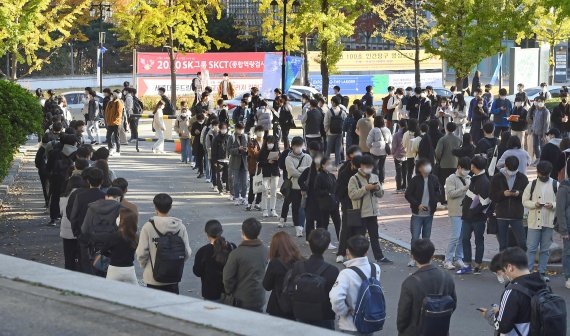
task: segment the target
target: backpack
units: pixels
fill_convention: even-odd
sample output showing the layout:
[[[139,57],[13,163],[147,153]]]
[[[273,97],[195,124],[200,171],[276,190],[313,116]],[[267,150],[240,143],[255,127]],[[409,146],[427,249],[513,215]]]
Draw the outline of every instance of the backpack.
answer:
[[[340,109],[338,116],[331,108],[330,113],[331,111],[330,124],[329,129],[331,134],[340,134],[342,133],[343,119],[342,115],[344,110]]]
[[[383,115],[387,115],[388,113],[387,105],[389,100],[391,97],[387,95],[388,96],[383,97],[382,100],[382,113]]]
[[[133,114],[142,114],[144,111],[144,106],[141,100],[137,98],[137,97],[133,95],[132,97],[133,99]]]
[[[156,241],[156,252],[154,264],[150,256],[151,267],[153,272],[153,277],[155,281],[163,283],[177,283],[181,281],[185,262],[186,250],[184,240],[178,235],[180,230],[175,233],[169,232],[163,234],[157,230],[154,220],[150,219],[149,221],[159,237],[152,240]]]
[[[560,296],[553,294],[550,286],[534,292],[518,283],[511,283],[506,287],[522,293],[530,298],[531,314],[529,336],[537,336],[566,335],[567,316],[565,300]],[[515,332],[519,333],[515,326]]]
[[[420,312],[420,317],[419,336],[446,336],[449,334],[450,320],[456,306],[456,303],[450,295],[444,295],[445,278],[445,274],[442,273],[442,278],[440,281],[440,287],[438,293],[434,294],[427,294],[423,299]],[[420,285],[423,289],[420,278],[415,275],[413,275]]]
[[[292,268],[298,270],[298,275],[291,281],[284,282],[284,286],[285,296],[289,296],[291,300],[291,308],[294,315],[297,319],[310,322],[313,321],[322,321],[324,318],[323,313],[323,309],[328,299],[328,292],[326,288],[326,280],[322,275],[330,265],[324,262],[315,272],[307,272],[305,262],[299,262]],[[291,274],[289,274],[289,279],[291,278]],[[287,274],[285,277],[287,281]]]
[[[120,203],[117,203],[114,213],[113,220],[109,221],[107,217],[99,217],[96,212],[88,226],[88,236],[89,244],[96,249],[102,248],[105,243],[108,239],[109,234],[116,232],[118,228],[116,220],[119,216],[121,205]]]
[[[376,268],[374,264],[370,262],[371,274],[368,279],[362,271],[356,265],[349,268],[357,273],[362,280],[358,293],[356,306],[354,309],[353,321],[356,328],[359,333],[370,334],[383,329],[383,327],[386,317],[386,305],[384,295],[379,281],[376,277]]]
[[[197,88],[196,83],[197,78],[194,78],[191,83],[191,89],[192,91],[196,91]]]
[[[74,167],[74,161],[75,153],[69,156],[64,155],[61,149],[57,149],[53,154],[52,160],[53,159],[55,160],[50,176],[55,179],[60,179],[64,181],[68,180]]]

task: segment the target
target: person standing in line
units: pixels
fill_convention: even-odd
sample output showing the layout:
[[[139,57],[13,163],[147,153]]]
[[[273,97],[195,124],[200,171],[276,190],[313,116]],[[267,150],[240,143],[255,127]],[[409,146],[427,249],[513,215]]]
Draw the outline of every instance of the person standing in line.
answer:
[[[110,153],[111,151],[111,156],[120,156],[119,127],[122,127],[123,112],[124,106],[123,102],[120,98],[120,90],[117,89],[113,91],[111,101],[107,105],[105,111],[105,123],[107,126],[107,142]]]
[[[224,123],[219,123],[219,133],[213,137],[211,149],[212,162],[212,166],[215,170],[216,178],[215,178],[217,189],[220,195],[223,196],[225,192],[229,192],[230,188],[230,185],[228,173],[228,145],[230,137],[228,133],[228,126]],[[226,185],[224,190],[223,183]]]
[[[131,120],[131,115],[135,113],[135,102],[132,91],[128,86],[122,92],[124,104],[124,111],[121,124],[120,131],[121,144],[128,144],[128,141],[126,139],[126,131],[128,131],[130,125],[128,121]]]
[[[525,138],[526,140],[526,132],[528,128],[528,124],[527,119],[528,112],[524,104],[523,98],[518,98],[518,96],[515,100],[514,107],[511,113],[510,122],[511,132],[511,136],[516,136],[520,139],[521,143],[521,148],[524,149],[526,148]]]
[[[207,160],[209,164],[209,168],[211,171],[211,177],[212,189],[216,189],[217,185],[217,176],[216,172],[215,163],[212,156],[212,146],[214,138],[219,134],[219,127],[220,123],[219,120],[214,118],[210,123],[210,127],[209,131],[205,135],[204,141],[205,155],[206,155],[205,160]]]
[[[180,115],[176,119],[174,127],[174,131],[178,133],[180,141],[181,147],[181,163],[187,164],[191,161],[191,157],[190,150],[191,152],[190,140],[191,130],[190,117],[186,108],[183,108]]]
[[[322,147],[321,129],[321,125],[323,122],[323,115],[318,106],[317,100],[313,99],[309,101],[310,107],[307,112],[307,113],[303,115],[302,124],[303,124],[305,137],[307,143],[314,142],[318,142]]]
[[[292,108],[287,95],[281,95],[279,99],[279,106],[278,123],[281,130],[281,139],[284,145],[284,148],[287,149],[290,147],[289,135],[290,129],[294,127],[295,123],[294,118],[292,114]],[[275,127],[274,132],[275,134]]]
[[[563,138],[568,136],[568,132],[570,131],[570,123],[569,119],[570,115],[570,105],[568,102],[568,93],[563,91],[560,95],[561,102],[554,108],[551,117],[551,127],[556,128],[560,131]]]
[[[186,227],[180,219],[170,216],[169,213],[172,207],[173,200],[168,194],[162,193],[156,195],[153,200],[156,214],[142,226],[138,244],[135,252],[137,259],[143,271],[143,278],[144,282],[148,288],[179,294],[179,283],[163,283],[159,282],[154,278],[153,271],[153,264],[156,260],[157,245],[155,242],[159,237],[159,233],[162,235],[169,233],[177,235],[183,240],[185,247],[185,255],[184,260],[189,260],[192,251],[189,245]]]
[[[200,101],[202,94],[203,91],[202,76],[201,72],[197,72],[196,76],[192,81],[191,87],[194,92],[194,99],[192,104],[192,108]]]
[[[192,154],[196,161],[196,165],[198,172],[197,178],[200,178],[204,177],[204,169],[206,168],[204,163],[205,155],[204,147],[201,140],[201,136],[205,126],[205,117],[203,113],[196,114],[196,121],[192,124],[191,129],[191,134],[193,135],[192,148]]]
[[[348,194],[352,202],[352,209],[361,209],[361,216],[362,232],[358,233],[361,234],[368,232],[375,260],[382,263],[393,263],[383,253],[379,242],[378,229],[378,217],[379,213],[378,204],[378,199],[384,196],[383,185],[379,183],[378,176],[373,173],[374,162],[371,156],[365,155],[362,158],[358,172],[350,178],[348,186]]]
[[[299,212],[301,205],[301,188],[298,181],[304,170],[310,167],[312,163],[312,159],[310,155],[303,152],[302,148],[304,144],[303,138],[299,137],[293,137],[291,144],[291,150],[288,154],[285,160],[285,165],[287,173],[288,179],[290,179],[292,183],[292,187],[288,198],[290,199],[292,206],[292,213],[293,223],[296,229],[296,237],[303,237],[303,227]],[[282,214],[282,219],[283,218],[283,211]]]
[[[391,148],[392,139],[392,135],[389,128],[385,124],[384,116],[379,116],[374,119],[374,127],[368,134],[366,142],[372,156],[375,162],[374,169],[374,173],[378,175],[380,183],[383,184],[385,179],[385,162],[388,154],[387,149]]]
[[[404,118],[398,121],[398,130],[394,133],[392,141],[392,156],[393,156],[396,174],[395,176],[396,184],[396,189],[395,193],[398,194],[404,192],[407,186],[407,169],[406,150],[403,144],[403,139],[404,135],[407,131],[407,122]]]
[[[166,129],[163,117],[164,101],[160,100],[156,105],[153,112],[153,119],[152,126],[155,132],[158,137],[158,139],[154,144],[152,149],[153,153],[165,154],[164,149],[164,137],[165,139],[164,133]]]
[[[499,99],[493,101],[489,112],[493,115],[493,120],[495,128],[495,136],[498,137],[504,131],[508,131],[509,127],[508,119],[512,112],[512,105],[511,101],[507,99],[507,91],[504,87],[499,90]]]
[[[411,245],[420,237],[430,239],[433,217],[436,210],[438,201],[441,197],[441,188],[438,179],[435,175],[431,174],[432,170],[432,164],[426,159],[422,158],[417,161],[416,165],[417,173],[412,179],[405,193],[405,199],[409,202],[412,213],[410,223]],[[416,266],[414,259],[412,257],[407,265],[410,267]]]
[[[274,136],[270,135],[264,141],[258,156],[257,161],[263,176],[263,183],[265,190],[262,196],[262,201],[263,215],[266,217],[270,216],[275,218],[279,216],[276,211],[276,203],[277,187],[280,176],[280,171],[278,165],[278,158],[280,154],[279,148],[276,143],[277,141]]]
[[[193,273],[201,279],[201,294],[204,299],[214,301],[219,301],[224,292],[223,279],[223,269],[231,252],[236,249],[236,245],[228,241],[222,236],[223,232],[222,224],[216,220],[208,220],[205,225],[205,232],[207,236],[208,243],[200,248],[196,253],[193,268]]]
[[[65,269],[75,271],[80,271],[80,251],[78,239],[74,235],[71,227],[71,223],[67,215],[66,209],[71,194],[75,192],[79,189],[87,187],[86,183],[81,176],[73,176],[69,179],[65,192],[60,199],[60,211],[62,218],[60,228],[60,237],[62,238],[63,242],[64,265]]]
[[[344,120],[347,116],[346,109],[341,103],[336,96],[331,99],[332,108],[325,112],[324,122],[324,126],[327,136],[327,145],[325,153],[325,156],[330,156],[333,152],[335,156],[335,165],[338,166],[341,160],[342,142],[342,133]]]
[[[551,174],[551,178],[558,180],[558,176],[560,171],[565,167],[565,161],[561,162],[560,158],[563,155],[560,146],[562,140],[561,135],[559,130],[555,128],[550,128],[546,133],[546,138],[547,142],[542,149],[541,154],[540,161],[547,161],[551,163],[553,167]]]
[[[263,286],[265,290],[271,292],[267,305],[266,312],[270,315],[284,318],[294,320],[295,318],[292,312],[284,312],[281,308],[279,301],[283,291],[285,278],[288,271],[293,268],[293,264],[299,261],[303,260],[300,250],[287,232],[283,231],[279,231],[272,236],[269,251],[269,262],[263,280]]]
[[[534,110],[532,118],[532,123],[529,129],[532,135],[533,140],[534,152],[536,160],[533,164],[534,166],[539,162],[542,148],[546,142],[546,133],[549,128],[550,122],[550,112],[545,106],[543,97],[539,97],[535,98],[536,107]]]
[[[388,100],[387,107],[388,112],[391,113],[390,128],[392,135],[396,132],[398,126],[398,122],[401,118],[405,118],[405,112],[404,107],[402,101],[404,93],[403,88],[398,88],[393,96]]]
[[[109,279],[129,283],[135,285],[139,285],[136,277],[134,265],[135,251],[138,245],[137,226],[137,214],[126,208],[121,208],[119,215],[119,222],[117,231],[109,235],[106,239],[105,243],[101,249],[102,254],[110,258],[110,263],[107,272],[106,278]]]
[[[525,174],[518,171],[519,161],[516,156],[510,156],[505,159],[505,167],[500,169],[500,171],[491,178],[490,191],[490,197],[494,204],[498,230],[497,236],[499,244],[499,250],[503,251],[509,246],[513,246],[509,239],[509,227],[516,241],[516,245],[526,251],[525,234],[523,224],[523,217],[524,213],[523,202],[523,192],[528,184],[528,179]]]
[[[563,242],[562,263],[566,282],[565,283],[565,288],[570,289],[570,234],[569,236],[570,228],[570,179],[565,179],[560,183],[558,191],[556,195],[556,216],[558,224],[558,231]],[[566,176],[570,175],[565,171]]]
[[[486,84],[484,87],[484,94],[483,92],[482,97],[486,102],[486,106],[488,109],[490,111],[494,101],[494,97],[491,91],[492,89],[492,85],[490,84]]]
[[[234,87],[232,83],[229,79],[229,74],[224,72],[223,77],[223,78],[218,87],[218,92],[223,100],[233,99],[235,95],[235,92]]]
[[[406,180],[409,185],[415,170],[415,159],[417,152],[414,145],[418,140],[415,139],[421,135],[416,119],[407,119],[407,130],[404,134],[402,140],[402,144],[406,152]]]
[[[243,241],[229,256],[226,264],[223,270],[223,280],[225,295],[222,295],[222,299],[233,306],[257,312],[261,312],[265,302],[265,291],[263,287],[263,280],[266,268],[268,255],[267,247],[263,243],[258,237],[262,227],[260,222],[254,218],[248,218],[243,222],[241,231]]]
[[[56,222],[60,215],[59,203],[61,195],[65,189],[65,183],[69,178],[73,168],[77,149],[75,136],[71,135],[63,135],[57,149],[52,149],[49,153],[46,165],[46,172],[49,176],[49,206],[50,220],[47,225],[50,226],[57,226]]]
[[[359,100],[355,100],[349,109],[348,115],[345,119],[343,125],[343,133],[346,138],[346,147],[349,148],[353,145],[358,145],[359,141],[359,137],[356,133],[356,125],[358,121],[362,118],[362,112],[359,106],[360,105]]]
[[[523,174],[523,175],[527,175],[527,170],[531,160],[532,160],[527,151],[521,148],[521,143],[520,139],[516,136],[511,136],[507,142],[507,150],[501,155],[497,161],[496,168],[503,168],[505,165],[506,158],[510,156],[515,156],[518,160],[518,166],[517,170]]]
[[[99,129],[99,105],[95,98],[96,95],[94,91],[90,91],[87,96],[88,101],[87,118],[87,128],[86,126],[87,131],[91,144],[96,145],[100,143],[101,139]],[[95,134],[96,138],[93,136]]]
[[[472,142],[470,133],[464,133],[462,137],[462,143],[460,147],[453,150],[452,151],[453,155],[459,158],[463,157],[467,157],[470,159],[474,157],[475,153],[475,147]]]
[[[550,177],[552,166],[550,162],[546,161],[540,161],[537,166],[537,179],[527,185],[522,196],[522,202],[524,206],[529,211],[527,220],[528,228],[526,244],[528,248],[527,252],[528,256],[528,269],[532,272],[534,268],[536,252],[540,251],[538,262],[538,271],[543,279],[548,281],[545,275],[550,254],[550,247],[553,241],[554,227],[554,222],[556,214],[557,202],[558,182]]]
[[[335,229],[337,240],[340,240],[340,233],[341,221],[339,209],[339,203],[336,197],[335,191],[337,184],[337,178],[333,175],[334,167],[330,158],[326,157],[321,160],[321,161],[316,178],[314,187],[319,205],[320,216],[319,227],[328,230],[329,218],[332,219]]]
[[[320,205],[317,199],[317,193],[315,187],[318,170],[321,164],[322,158],[321,148],[317,142],[312,142],[307,146],[312,159],[312,163],[310,167],[302,172],[298,180],[301,191],[302,200],[301,203],[301,207],[304,211],[305,215],[305,232],[307,242],[311,231],[320,226]]]
[[[264,137],[264,127],[259,125],[254,128],[255,138],[250,138],[247,145],[248,163],[249,182],[248,199],[248,204],[246,207],[246,211],[255,210],[261,210],[260,202],[261,204],[262,193],[254,194],[253,189],[253,182],[254,178],[261,170],[258,164],[258,160],[261,148],[264,143],[263,137]],[[263,213],[264,217],[268,217],[268,213]],[[261,109],[259,109],[258,112],[259,114]]]
[[[121,205],[126,208],[130,210],[134,213],[136,217],[135,219],[138,224],[138,218],[139,214],[138,207],[134,204],[127,200],[125,195],[127,194],[128,190],[128,182],[126,179],[122,178],[117,178],[112,181],[112,187],[114,187],[118,188],[122,191],[123,195],[121,199]]]
[[[530,106],[531,105],[529,100],[527,92],[524,91],[524,84],[520,83],[517,86],[517,91],[515,95],[515,100],[518,100],[522,102],[524,107]]]
[[[461,208],[461,204],[468,190],[470,183],[470,165],[471,159],[468,157],[463,157],[458,160],[458,165],[455,174],[450,175],[445,182],[445,191],[448,202],[448,214],[452,229],[444,262],[444,268],[450,270],[455,269],[454,260],[458,268],[465,268],[463,261],[463,249],[461,237],[462,221],[461,217],[462,213]]]
[[[373,101],[374,98],[373,87],[372,85],[367,85],[365,89],[366,91],[366,93],[362,96],[361,101],[363,107],[367,107],[368,106],[372,107],[374,106]]]
[[[468,122],[471,124],[470,133],[474,142],[476,145],[483,136],[482,127],[487,121],[489,118],[489,111],[487,107],[487,103],[482,97],[482,92],[479,88],[475,92],[475,98],[472,99],[469,104],[469,108],[467,118]]]
[[[435,150],[435,157],[439,166],[438,172],[437,172],[440,185],[445,185],[446,179],[456,171],[457,167],[458,158],[453,154],[453,150],[459,148],[461,145],[461,139],[455,135],[456,125],[453,121],[446,124],[446,135],[438,140]],[[446,196],[443,192],[439,201],[443,204],[447,204]]]
[[[370,153],[370,149],[367,144],[368,135],[374,126],[374,120],[376,112],[372,107],[367,107],[365,111],[365,117],[361,118],[356,124],[355,132],[359,136],[359,140],[358,144],[362,152],[368,154]]]
[[[422,322],[425,298],[431,293],[437,293],[443,296],[449,296],[455,302],[454,311],[457,306],[457,297],[453,278],[447,273],[434,266],[431,262],[435,249],[433,243],[428,239],[417,239],[411,246],[411,252],[414,262],[418,264],[418,270],[406,278],[402,283],[398,305],[397,318],[397,327],[399,336],[405,336],[430,335],[430,332],[438,335],[442,335],[449,332],[445,330],[425,330],[422,326]],[[443,317],[437,321],[444,325]]]
[[[470,185],[462,204],[462,240],[464,256],[464,261],[467,267],[459,269],[456,274],[470,274],[468,273],[480,274],[480,269],[484,253],[484,236],[485,226],[491,202],[490,195],[490,186],[489,179],[486,173],[487,159],[481,156],[475,156],[471,161],[471,168],[472,176]],[[472,260],[471,237],[474,232],[475,239],[475,264],[472,270]]]
[[[247,171],[248,164],[247,149],[248,140],[246,134],[244,134],[244,125],[239,122],[236,126],[234,135],[230,137],[228,145],[228,151],[230,155],[229,169],[232,171],[233,181],[234,205],[238,206],[247,204]]]

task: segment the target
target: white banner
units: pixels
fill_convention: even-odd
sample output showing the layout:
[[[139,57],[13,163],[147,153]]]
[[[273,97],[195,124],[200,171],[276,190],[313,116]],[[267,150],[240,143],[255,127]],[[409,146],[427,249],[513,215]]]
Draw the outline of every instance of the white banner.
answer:
[[[171,89],[171,82],[170,77],[154,77],[150,78],[142,77],[137,77],[137,96],[141,97],[147,95],[158,95],[158,88],[163,87],[166,91],[167,96]],[[236,94],[243,92],[248,91],[253,87],[261,87],[262,82],[262,78],[230,78],[235,90]],[[177,78],[176,82],[177,92],[177,96],[186,96],[193,95],[194,93],[191,88],[192,78]],[[219,84],[222,78],[210,78],[209,82],[216,96]]]
[[[389,85],[398,88],[415,87],[415,73],[408,73],[406,74],[389,74],[388,79]],[[422,72],[420,78],[421,82],[421,86],[424,87],[429,85],[435,87],[443,87],[442,78],[442,72],[426,73]]]

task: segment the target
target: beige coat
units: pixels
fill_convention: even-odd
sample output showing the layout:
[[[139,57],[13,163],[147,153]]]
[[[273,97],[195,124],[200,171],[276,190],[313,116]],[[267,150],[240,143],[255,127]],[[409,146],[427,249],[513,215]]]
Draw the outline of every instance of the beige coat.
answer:
[[[537,179],[535,187],[532,196],[530,193],[533,182],[530,182],[525,189],[523,193],[522,201],[525,208],[529,209],[528,218],[528,228],[533,229],[540,229],[543,227],[553,228],[553,224],[556,211],[556,195],[554,194],[553,179],[551,178],[545,183]],[[551,210],[544,207],[536,208],[536,202],[543,203],[550,203],[554,206]],[[544,196],[543,193],[543,188],[544,190]]]
[[[379,177],[375,174],[371,174],[370,178],[368,179],[359,172],[351,177],[348,184],[348,194],[352,202],[353,209],[360,208],[362,203],[361,218],[379,216],[378,199],[379,198],[383,197],[384,191],[382,185],[380,184],[381,188],[377,191],[368,191],[364,188],[367,184],[372,183],[379,182]]]

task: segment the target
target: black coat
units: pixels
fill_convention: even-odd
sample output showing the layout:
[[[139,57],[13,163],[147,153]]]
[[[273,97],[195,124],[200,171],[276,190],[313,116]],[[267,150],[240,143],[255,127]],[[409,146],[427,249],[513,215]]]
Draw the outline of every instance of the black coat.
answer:
[[[201,124],[196,121],[192,124],[191,131],[192,136],[193,134],[192,150],[192,154],[195,155],[203,155],[204,153],[204,148],[201,142],[201,133],[204,129],[205,125],[204,123]],[[200,133],[196,134],[197,131],[200,131]]]
[[[557,180],[559,171],[563,168],[565,162],[561,162],[560,158],[562,154],[562,152],[558,146],[554,144],[549,142],[550,143],[545,144],[541,151],[540,160],[548,161],[552,164],[553,168],[550,177]]]
[[[280,259],[274,259],[269,261],[263,281],[263,285],[264,289],[271,292],[266,308],[266,312],[270,315],[294,320],[294,317],[292,313],[284,313],[280,307],[278,302],[279,296],[278,294],[282,291],[284,278],[287,272],[292,266],[284,264]]]
[[[314,188],[321,211],[331,211],[335,209],[338,211],[338,201],[335,194],[336,186],[336,177],[332,174],[325,171],[321,171],[317,174]]]
[[[406,200],[410,203],[410,207],[413,214],[418,214],[422,199],[424,188],[424,177],[420,174],[416,174],[411,180],[406,190],[405,195]],[[434,174],[429,174],[428,177],[429,204],[428,204],[430,212],[433,215],[437,207],[437,203],[440,198],[442,193],[438,178]]]
[[[227,133],[225,134],[218,133],[212,140],[211,151],[211,160],[216,161],[223,160],[228,158],[227,150],[228,148],[228,139],[231,137]]]
[[[516,107],[512,109],[511,115],[519,115],[519,121],[515,122],[511,122],[511,129],[514,131],[522,132],[520,131],[526,131],[528,127],[527,117],[528,111],[523,107]]]
[[[475,147],[474,145],[470,143],[466,144],[465,143],[460,147],[452,150],[453,155],[459,157],[457,158],[466,157],[473,158],[475,154]]]
[[[337,198],[343,205],[348,206],[348,209],[352,208],[352,203],[348,195],[348,184],[351,177],[358,171],[352,170],[350,161],[345,161],[338,170],[338,177],[336,185],[336,189],[335,191]]]
[[[561,132],[566,132],[570,131],[570,122],[563,122],[562,119],[564,117],[570,117],[570,104],[563,105],[562,102],[553,109],[550,119],[552,129],[553,128],[557,128]]]
[[[433,165],[435,161],[435,152],[433,144],[431,137],[427,134],[421,135],[422,139],[420,141],[417,154],[418,158],[423,158],[429,160],[432,164]]]
[[[494,204],[496,217],[500,219],[523,219],[524,209],[522,202],[522,196],[525,189],[528,184],[528,178],[523,174],[517,171],[514,184],[512,189],[508,188],[507,180],[505,176],[501,171],[492,177],[490,185],[490,197]],[[507,197],[503,194],[506,190],[515,190],[519,191],[519,195],[516,197]]]
[[[270,177],[275,176],[280,177],[280,171],[278,165],[278,158],[273,163],[269,163],[268,158],[269,152],[270,152],[266,146],[263,146],[260,151],[257,159],[262,171],[263,177]],[[279,149],[277,145],[270,151],[279,153]]]
[[[223,271],[224,265],[217,262],[214,257],[214,246],[209,243],[200,248],[196,253],[193,268],[193,272],[196,276],[201,278],[201,289],[203,298],[209,300],[219,300],[224,290],[223,281]],[[236,248],[235,244],[227,242],[229,243],[231,251]]]

